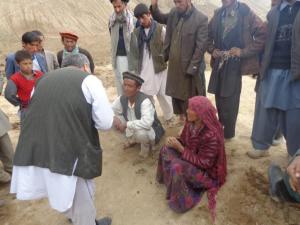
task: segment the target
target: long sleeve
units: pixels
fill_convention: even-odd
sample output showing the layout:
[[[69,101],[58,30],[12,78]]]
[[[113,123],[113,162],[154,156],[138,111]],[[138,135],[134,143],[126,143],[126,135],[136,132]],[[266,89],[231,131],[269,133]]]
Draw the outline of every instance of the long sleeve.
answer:
[[[53,64],[54,70],[58,69],[59,68],[59,64],[57,58],[57,57],[54,53],[53,56]]]
[[[4,85],[3,82],[3,76],[0,70],[0,96],[2,94],[3,86]]]
[[[128,65],[129,71],[133,71],[137,73],[140,73],[138,66],[139,62],[139,50],[137,37],[135,33],[137,32],[137,30],[133,30],[135,31],[131,33],[130,42],[130,49],[128,57]],[[136,27],[135,29],[137,29]]]
[[[117,99],[116,98],[112,104],[112,109],[114,113],[114,115],[119,116],[121,116],[123,111],[122,108],[122,106],[120,100],[120,95]]]
[[[113,113],[104,88],[101,81],[96,77],[93,75],[88,75],[84,80],[82,84],[82,90],[85,97],[88,103],[92,105],[92,116],[93,120],[95,123],[95,128],[98,129],[103,130],[107,130],[111,128],[113,121]]]
[[[208,35],[207,48],[207,52],[211,54],[212,54],[216,47],[215,46],[214,41],[213,28],[213,24],[215,24],[214,20],[216,19],[215,16],[209,21],[208,26]]]
[[[201,133],[201,138],[200,136],[196,136],[190,139],[186,146],[185,146],[184,150],[182,154],[182,158],[187,161],[200,168],[204,169],[208,169],[214,166],[218,152],[218,143],[217,139],[213,133],[208,131],[205,133]]]
[[[253,41],[243,49],[242,48],[241,54],[241,58],[245,58],[250,57],[263,51],[264,45],[266,40],[266,36],[267,32],[266,25],[260,18],[251,11],[249,17],[250,15],[250,22],[249,26],[250,32],[253,38]]]
[[[19,68],[16,68],[15,60],[14,58],[14,54],[9,54],[6,59],[5,69],[5,73],[7,78],[7,81],[10,77],[10,76],[17,72],[18,69],[19,71]]]
[[[141,119],[139,120],[128,121],[127,124],[127,128],[135,130],[136,129],[143,129],[150,130],[151,127],[154,121],[155,108],[150,100],[151,99],[146,99],[142,102],[141,107]]]
[[[155,20],[160,23],[166,25],[168,21],[169,15],[169,13],[163,13],[159,10],[158,6],[152,6],[151,4],[150,9],[151,13],[154,19]]]
[[[197,75],[198,70],[199,72],[199,67],[200,65],[207,47],[208,31],[208,20],[206,16],[205,16],[200,23],[200,24],[197,30],[196,37],[196,44],[194,52],[189,65],[187,69],[186,73],[192,75]]]
[[[53,55],[53,66],[55,70],[59,68],[58,60],[57,59],[56,55]]]
[[[57,57],[53,52],[45,50],[45,54],[46,60],[48,67],[48,72],[52,71],[50,70],[55,70],[59,68],[59,64],[57,58]]]
[[[62,50],[58,52],[57,53],[57,59],[59,66],[60,67],[61,67],[62,61],[63,50]]]
[[[11,80],[8,80],[7,85],[5,89],[5,97],[9,102],[15,106],[21,105],[20,104],[20,100],[17,96],[17,87],[15,83]]]
[[[90,63],[90,69],[92,74],[94,74],[94,71],[95,67],[93,59],[91,55],[87,50],[80,48],[79,47],[79,52],[85,55],[88,59]]]

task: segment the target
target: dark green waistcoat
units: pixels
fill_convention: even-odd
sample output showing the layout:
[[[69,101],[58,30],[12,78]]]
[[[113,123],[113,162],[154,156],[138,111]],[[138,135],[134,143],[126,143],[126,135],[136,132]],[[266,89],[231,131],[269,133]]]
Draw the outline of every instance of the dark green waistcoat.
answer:
[[[157,23],[157,26],[152,38],[150,41],[151,56],[152,56],[155,74],[161,72],[167,68],[167,63],[165,62],[163,52],[164,52],[163,47],[162,33],[163,25]],[[143,59],[144,47],[139,49],[137,40],[139,40],[140,31],[141,27],[137,28],[133,31],[133,35],[135,36],[135,41],[131,40],[131,44],[130,51],[132,51],[131,56],[132,63],[132,67],[130,67],[130,70],[136,71],[136,73],[140,74],[142,69],[142,63]]]
[[[152,127],[155,133],[155,143],[157,144],[165,133],[165,131],[160,121],[157,116],[156,111],[155,112],[154,117],[154,121],[152,125]],[[142,103],[148,96],[141,92],[139,92],[136,97],[135,106],[134,111],[135,109],[135,116],[139,121],[141,118],[141,105]],[[121,96],[120,100],[122,107],[122,114],[126,121],[128,121],[127,113],[128,107],[128,99],[125,95]]]
[[[81,88],[82,83],[88,74],[76,68],[68,67],[51,72],[45,75],[37,82],[33,96],[23,123],[14,159],[14,165],[19,166],[35,166],[43,168],[48,168],[52,172],[69,176],[73,174],[84,179],[90,179],[101,175],[102,165],[102,152],[97,131],[94,126],[92,118],[92,106],[87,103]]]

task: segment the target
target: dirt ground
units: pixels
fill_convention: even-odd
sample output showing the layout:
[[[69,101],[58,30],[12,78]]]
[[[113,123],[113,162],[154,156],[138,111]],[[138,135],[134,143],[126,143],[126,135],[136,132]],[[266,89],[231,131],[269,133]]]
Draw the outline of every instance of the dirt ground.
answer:
[[[205,225],[212,224],[207,206],[207,199],[205,193],[201,202],[195,208],[184,214],[176,214],[169,209],[165,200],[166,190],[164,186],[157,183],[155,177],[159,148],[165,142],[162,140],[157,149],[147,160],[141,160],[138,155],[139,146],[126,150],[122,150],[122,137],[114,131],[101,132],[101,141],[104,151],[103,175],[96,179],[96,196],[95,200],[98,216],[111,216],[113,220],[113,225]],[[296,220],[300,221],[300,209],[294,206],[279,204],[271,200],[268,195],[268,186],[266,174],[268,165],[272,162],[279,163],[282,167],[286,166],[287,160],[285,144],[272,148],[271,157],[264,159],[254,160],[250,159],[245,155],[247,150],[251,148],[250,138],[255,97],[254,89],[255,80],[250,77],[243,77],[243,89],[241,97],[241,103],[237,126],[237,137],[230,142],[226,143],[226,151],[228,162],[228,175],[226,183],[218,194],[216,225],[241,225],[245,224],[254,225],[278,225],[297,224]],[[9,185],[1,185],[0,190],[0,199],[5,199],[5,205],[0,208],[0,225],[38,225],[42,224],[53,225],[68,225],[66,218],[49,207],[47,200],[29,201],[17,201],[14,195],[9,194]],[[97,74],[107,89],[108,97],[112,101],[116,95],[111,65],[97,67]],[[12,106],[1,96],[0,106],[8,115],[12,123],[19,121],[16,115],[17,109]],[[18,140],[19,129],[14,129],[9,133],[15,147]],[[167,135],[174,135],[178,132],[179,128],[167,129]],[[213,100],[213,96],[209,95],[209,99]],[[209,74],[207,70],[207,80]]]

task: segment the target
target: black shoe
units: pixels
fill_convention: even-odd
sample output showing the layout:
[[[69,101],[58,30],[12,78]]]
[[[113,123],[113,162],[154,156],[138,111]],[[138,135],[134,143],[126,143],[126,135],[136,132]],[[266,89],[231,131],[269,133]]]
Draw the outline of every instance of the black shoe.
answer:
[[[113,220],[109,217],[104,217],[104,218],[97,220],[96,221],[96,225],[111,225],[112,221]]]
[[[272,199],[278,202],[281,201],[281,200],[277,194],[278,190],[277,189],[278,183],[283,180],[283,173],[280,167],[276,165],[272,164],[269,168],[268,170],[269,186],[269,192],[271,196]]]

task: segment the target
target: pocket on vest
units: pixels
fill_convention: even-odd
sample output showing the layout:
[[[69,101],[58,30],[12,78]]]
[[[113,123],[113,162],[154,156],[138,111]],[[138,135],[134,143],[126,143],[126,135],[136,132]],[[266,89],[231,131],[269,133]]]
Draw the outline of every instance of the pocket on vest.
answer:
[[[74,175],[81,177],[85,179],[91,179],[101,175],[102,171],[102,149],[98,147],[94,146],[90,143],[88,143],[85,148],[79,155],[76,169],[75,170]]]

